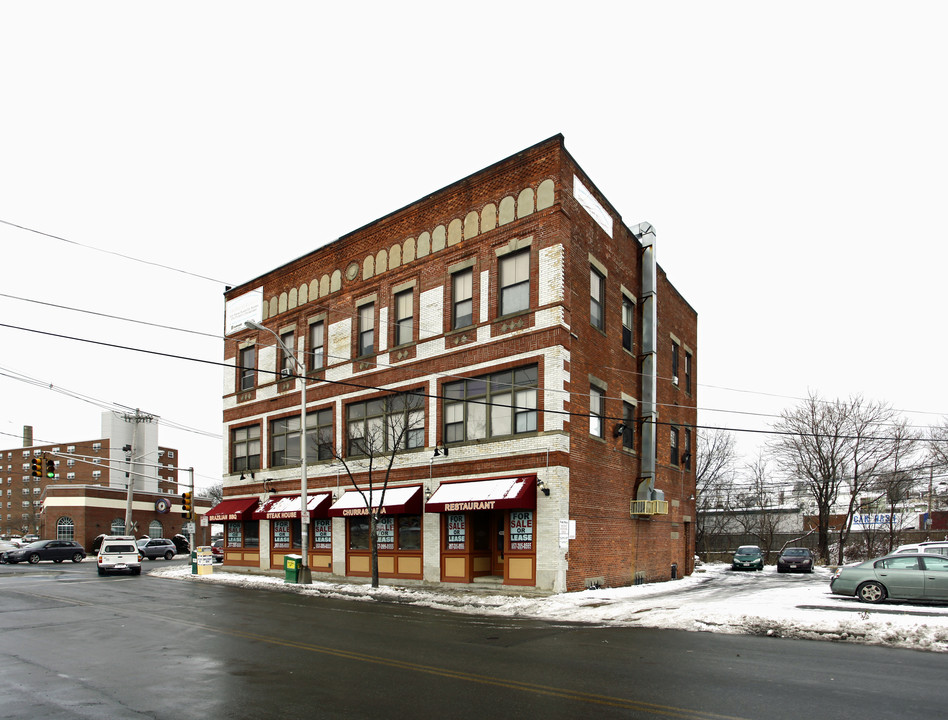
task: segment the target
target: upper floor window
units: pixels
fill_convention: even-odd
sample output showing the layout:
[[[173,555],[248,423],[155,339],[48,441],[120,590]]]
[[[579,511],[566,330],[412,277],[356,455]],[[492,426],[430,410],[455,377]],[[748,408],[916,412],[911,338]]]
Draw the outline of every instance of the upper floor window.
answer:
[[[537,401],[538,367],[535,365],[445,384],[443,388],[444,428],[444,442],[460,442],[537,431]]]
[[[93,443],[92,447],[93,451],[97,451],[101,450],[101,443],[97,442]]]
[[[629,299],[623,296],[622,303],[622,347],[629,352],[633,352],[634,324],[634,303]]]
[[[358,314],[358,357],[373,354],[375,346],[374,315],[374,303],[368,303],[359,307]]]
[[[236,472],[246,470],[255,470],[260,468],[260,449],[261,445],[259,425],[252,425],[231,430],[231,471]]]
[[[322,368],[325,364],[324,355],[324,322],[321,321],[310,324],[309,328],[309,342],[308,363],[310,371],[314,371]]]
[[[281,377],[290,377],[295,375],[296,365],[295,357],[293,353],[295,345],[295,332],[292,330],[280,334],[281,344],[279,348],[279,358],[280,356],[279,368]],[[288,354],[284,348],[291,350]]]
[[[270,466],[275,467],[301,463],[300,428],[300,416],[294,416],[273,421],[270,426],[271,459]],[[331,459],[333,455],[333,438],[332,409],[325,409],[314,412],[306,412],[307,463],[317,460]]]
[[[623,401],[622,442],[623,449],[634,450],[635,412],[635,407],[633,404]]]
[[[691,353],[686,351],[684,364],[685,382],[685,388],[686,392],[691,393],[692,391],[692,362],[693,358]]]
[[[413,291],[411,289],[395,294],[394,302],[395,306],[395,335],[394,342],[396,346],[406,344],[412,342],[413,338]]]
[[[599,273],[595,268],[590,268],[590,320],[592,325],[600,330],[604,330],[604,301],[605,291],[604,287],[605,281],[604,276]]]
[[[687,427],[684,431],[684,445],[681,457],[681,463],[685,470],[691,470],[691,462],[692,458],[691,451],[691,431]]]
[[[256,373],[255,366],[256,361],[255,356],[255,346],[252,345],[239,350],[238,358],[239,391],[245,391],[255,388]]]
[[[473,324],[473,270],[469,268],[452,274],[452,329],[459,329]]]
[[[505,315],[529,309],[530,297],[530,257],[529,248],[521,251],[501,257],[499,263],[500,304],[499,315]]]
[[[603,427],[604,423],[604,391],[592,385],[590,391],[590,408],[589,412],[590,434],[601,439],[604,435]]]
[[[674,466],[679,466],[679,428],[672,426],[670,429],[670,463]]]
[[[406,392],[347,405],[347,455],[354,456],[378,455],[396,450],[424,447],[424,396],[414,392]]]

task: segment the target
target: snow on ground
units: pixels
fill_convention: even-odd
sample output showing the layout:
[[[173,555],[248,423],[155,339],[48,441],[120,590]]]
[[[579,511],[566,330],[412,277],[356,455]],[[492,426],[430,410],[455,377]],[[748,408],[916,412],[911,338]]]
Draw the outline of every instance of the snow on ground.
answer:
[[[469,614],[517,617],[608,626],[631,626],[849,642],[942,652],[948,652],[948,605],[888,602],[881,606],[868,606],[852,598],[829,595],[830,570],[818,567],[812,575],[778,575],[772,566],[762,572],[732,572],[727,564],[700,565],[693,575],[678,580],[627,587],[541,596],[534,592],[518,593],[515,588],[493,591],[474,586],[452,589],[384,585],[374,589],[369,584],[316,581],[309,585],[286,584],[281,577],[232,572],[216,565],[210,575],[192,575],[189,564],[148,572],[154,576],[365,601],[394,602]]]

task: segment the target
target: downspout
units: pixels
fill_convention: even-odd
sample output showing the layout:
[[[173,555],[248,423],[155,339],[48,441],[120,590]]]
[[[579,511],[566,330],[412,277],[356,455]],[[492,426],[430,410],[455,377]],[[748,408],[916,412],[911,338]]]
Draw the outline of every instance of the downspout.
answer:
[[[650,223],[644,222],[631,229],[633,234],[642,246],[641,264],[642,282],[642,404],[640,417],[642,421],[642,450],[639,483],[636,495],[636,500],[650,500],[663,499],[663,493],[655,490],[657,427],[658,414],[657,405],[657,268],[655,253],[655,233]]]

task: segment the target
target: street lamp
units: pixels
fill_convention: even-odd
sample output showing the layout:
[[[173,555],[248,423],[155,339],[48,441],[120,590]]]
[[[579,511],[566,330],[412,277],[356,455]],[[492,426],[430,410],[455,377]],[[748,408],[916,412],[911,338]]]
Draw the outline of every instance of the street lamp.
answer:
[[[301,437],[300,441],[301,451],[301,494],[300,498],[301,508],[301,539],[303,554],[303,558],[298,579],[299,584],[312,584],[311,571],[308,563],[309,539],[309,521],[307,483],[307,465],[306,408],[307,404],[306,393],[307,380],[305,366],[299,362],[295,352],[286,345],[275,331],[259,323],[247,320],[243,325],[248,329],[270,332],[286,355],[292,359],[301,377]]]

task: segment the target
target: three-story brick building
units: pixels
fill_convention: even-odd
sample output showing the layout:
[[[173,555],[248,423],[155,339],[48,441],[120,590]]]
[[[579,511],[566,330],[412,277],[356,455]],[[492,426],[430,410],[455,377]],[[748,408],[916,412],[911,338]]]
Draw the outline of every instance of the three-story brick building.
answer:
[[[226,444],[224,501],[208,518],[226,525],[225,561],[229,566],[279,570],[287,553],[301,553],[300,366],[306,367],[308,564],[317,575],[358,577],[370,574],[367,520],[366,483],[388,481],[379,528],[379,567],[382,578],[433,583],[493,582],[556,591],[666,579],[692,571],[695,480],[691,460],[696,414],[696,314],[655,262],[655,236],[648,222],[629,227],[555,136],[228,291],[224,419]],[[271,332],[248,329],[246,319],[261,323]],[[390,449],[396,450],[390,472],[384,473]],[[295,353],[289,358],[273,334]]]

